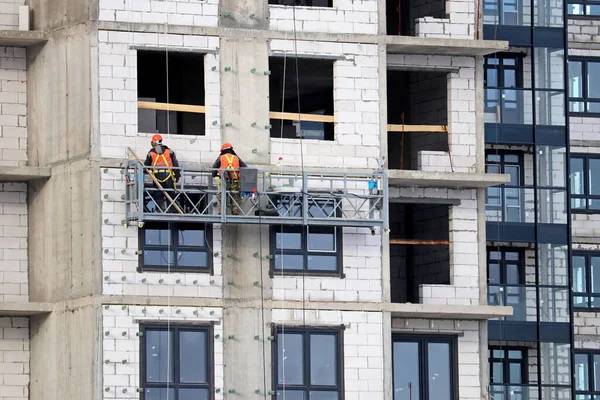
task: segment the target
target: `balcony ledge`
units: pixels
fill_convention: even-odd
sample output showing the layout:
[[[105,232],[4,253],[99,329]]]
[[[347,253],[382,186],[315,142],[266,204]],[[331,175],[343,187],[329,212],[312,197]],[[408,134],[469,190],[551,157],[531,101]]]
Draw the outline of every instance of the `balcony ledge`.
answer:
[[[29,181],[41,179],[48,179],[51,175],[51,168],[33,167],[26,166],[24,167],[2,167],[0,170],[0,182],[16,182]]]
[[[31,31],[9,30],[0,30],[0,46],[26,47],[46,43],[48,39],[46,34],[42,32],[38,31]]]
[[[437,319],[456,319],[479,320],[486,320],[492,318],[511,316],[513,313],[512,307],[506,306],[470,305],[445,305],[423,304],[391,304],[389,310],[393,317],[428,318]]]
[[[481,56],[501,51],[507,51],[509,46],[507,41],[489,40],[460,39],[442,38],[426,38],[407,36],[386,36],[387,52],[393,54],[420,54],[443,55],[472,56]]]
[[[0,303],[0,317],[26,317],[38,315],[51,313],[54,306],[50,303],[26,302],[11,302],[7,303]]]
[[[509,182],[510,178],[507,174],[466,173],[444,172],[433,172],[410,170],[388,170],[388,177],[389,186],[396,187],[428,187],[451,188],[485,188],[504,184]]]

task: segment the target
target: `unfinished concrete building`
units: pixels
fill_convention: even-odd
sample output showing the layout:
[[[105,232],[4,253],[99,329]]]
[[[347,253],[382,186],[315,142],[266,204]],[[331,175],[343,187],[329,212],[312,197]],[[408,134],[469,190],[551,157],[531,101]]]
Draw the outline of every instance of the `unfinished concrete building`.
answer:
[[[600,305],[599,185],[594,169],[600,166],[597,117],[600,99],[592,79],[600,72],[599,5],[591,0],[543,0],[523,2],[503,0],[1,0],[0,5],[0,291],[0,399],[89,399],[202,400],[207,399],[368,400],[591,399],[600,396],[600,323],[594,309]],[[144,159],[156,132],[177,153],[182,177],[172,203],[157,205],[151,178],[135,157]],[[240,213],[232,214],[226,203],[238,194],[218,184],[210,169],[224,142],[230,142],[249,167],[241,171]]]

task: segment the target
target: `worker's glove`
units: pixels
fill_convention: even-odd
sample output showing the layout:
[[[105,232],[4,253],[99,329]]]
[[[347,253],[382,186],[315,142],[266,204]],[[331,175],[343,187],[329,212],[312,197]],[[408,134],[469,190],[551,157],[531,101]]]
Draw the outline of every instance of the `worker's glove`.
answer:
[[[220,185],[221,183],[221,178],[219,177],[216,178],[217,185]]]

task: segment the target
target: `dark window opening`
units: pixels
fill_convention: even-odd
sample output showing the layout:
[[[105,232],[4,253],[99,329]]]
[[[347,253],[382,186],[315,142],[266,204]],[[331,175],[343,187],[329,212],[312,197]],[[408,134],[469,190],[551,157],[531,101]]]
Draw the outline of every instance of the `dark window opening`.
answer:
[[[570,156],[570,163],[571,207],[573,212],[586,212],[595,213],[600,212],[600,156],[596,155],[587,155],[578,154]]]
[[[573,293],[573,308],[600,308],[600,252],[581,253],[577,252],[572,255]]]
[[[212,272],[212,253],[211,249],[212,243],[212,226],[203,224],[167,223],[147,222],[140,231],[139,240],[142,253],[139,258],[139,271],[143,271],[200,272]]]
[[[585,59],[569,58],[568,64],[569,80],[569,111],[571,115],[583,115],[600,116],[600,88],[598,84],[600,80],[600,59]]]
[[[333,7],[333,0],[268,0],[268,4],[272,5],[295,6],[321,7]]]
[[[291,400],[341,400],[343,393],[343,331],[339,328],[318,328],[306,329],[279,327],[272,349],[274,365],[273,374],[276,395],[273,397],[278,400],[286,399]]]
[[[168,398],[175,400],[212,400],[213,381],[212,328],[207,326],[149,325],[141,325],[142,335],[140,339],[141,374],[140,384],[143,389],[142,400],[162,400]]]
[[[510,181],[504,185],[499,187],[489,187],[486,191],[486,216],[488,221],[507,222],[526,222],[525,197],[530,194],[533,199],[533,192],[523,188],[524,184],[523,152],[503,152],[491,150],[486,153],[486,173],[495,174],[506,174],[510,175]]]
[[[204,62],[204,54],[173,52],[168,52],[168,64],[166,52],[156,51],[137,51],[138,91],[138,100],[153,103],[168,103],[172,106],[177,105],[205,106]],[[138,108],[138,132],[151,133],[198,135],[205,135],[205,114],[201,112],[170,111],[154,109]]]
[[[457,372],[458,367],[456,342],[456,338],[438,337],[434,336],[428,337],[414,337],[399,335],[393,335],[393,400],[454,400],[458,398]]]
[[[488,352],[490,391],[491,398],[506,399],[525,399],[529,397],[528,387],[523,385],[528,385],[528,361],[526,348],[502,347],[489,347]]]
[[[271,262],[271,274],[294,274],[307,272],[313,275],[317,274],[330,275],[340,275],[342,267],[342,227],[300,226],[272,226],[271,231],[271,247],[273,255]]]
[[[600,398],[600,354],[597,350],[585,351],[577,350],[575,353],[575,392],[577,400],[581,400],[596,399]]]
[[[397,125],[401,130],[401,125],[447,125],[448,121],[447,100],[447,74],[436,72],[415,72],[387,70],[387,90],[388,124]],[[427,158],[422,158],[419,152],[426,151],[448,152],[448,135],[444,132],[413,132],[389,131],[388,136],[388,157],[390,169],[399,169],[416,170],[421,169],[429,163]],[[443,157],[448,157],[448,165],[450,156],[439,154]]]
[[[525,271],[525,260],[524,251],[516,249],[495,249],[489,248],[487,252],[488,282],[488,304],[496,306],[513,306],[513,315],[508,319],[522,320],[526,320],[526,302]]]
[[[408,204],[390,203],[390,230],[392,235],[390,239],[390,246],[391,290],[392,302],[399,303],[420,303],[420,285],[443,284],[450,284],[449,231],[448,206],[433,204]],[[404,244],[393,244],[395,240],[400,240]]]
[[[578,0],[578,1],[569,2],[568,7],[568,16],[575,16],[600,17],[600,2],[595,1]]]
[[[281,113],[283,104],[283,110],[291,119],[283,119],[283,127],[281,117],[271,119],[271,137],[291,139],[298,138],[321,140],[334,140],[334,122],[304,121],[299,124],[294,114],[310,114],[318,116],[327,116],[333,118],[334,112],[334,93],[333,74],[334,60],[306,59],[297,59],[298,64],[296,69],[296,60],[292,58],[269,57],[269,66],[271,73],[269,82],[270,112]],[[300,91],[298,96],[298,86]]]
[[[417,19],[425,17],[443,18],[447,18],[445,7],[445,1],[439,0],[431,0],[426,2],[413,0],[387,0],[386,7],[386,22],[387,26],[386,31],[388,35],[417,36]],[[442,34],[445,32],[429,32],[434,33]]]

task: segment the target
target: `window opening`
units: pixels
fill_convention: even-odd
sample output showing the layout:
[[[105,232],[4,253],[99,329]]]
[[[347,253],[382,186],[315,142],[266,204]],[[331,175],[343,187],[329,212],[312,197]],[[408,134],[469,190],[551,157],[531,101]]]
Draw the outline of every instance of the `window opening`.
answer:
[[[144,133],[183,134],[188,135],[205,135],[205,109],[204,54],[194,53],[170,52],[165,56],[165,52],[137,50],[138,106],[138,131]],[[167,92],[167,85],[161,84],[167,78],[169,83]],[[168,77],[167,74],[167,56],[168,58]]]
[[[569,112],[573,115],[581,114],[582,115],[591,115],[600,116],[600,89],[597,83],[600,79],[600,59],[586,59],[570,58],[568,62],[569,82]]]
[[[140,231],[140,247],[143,254],[139,257],[140,263],[139,268],[140,272],[149,270],[166,271],[170,265],[170,271],[177,272],[187,271],[192,272],[211,272],[212,266],[212,258],[209,244],[212,240],[212,227],[209,225],[177,223],[167,223],[147,222]]]
[[[575,252],[572,257],[573,291],[573,308],[600,308],[600,253],[583,253]]]
[[[298,76],[296,72],[296,60],[288,60],[284,71],[284,57],[269,57],[269,68],[271,72],[269,82],[269,92],[271,115],[271,138],[277,138],[294,139],[300,136],[304,139],[325,140],[334,141],[334,101],[333,97],[334,89],[333,79],[334,60],[306,59],[298,58]],[[298,111],[302,114],[302,121],[298,122]],[[300,94],[298,95],[297,84],[298,77]],[[281,130],[282,118],[283,120],[283,135]],[[300,102],[300,109],[298,109],[298,96]],[[285,99],[281,99],[285,93]],[[281,112],[283,103],[283,115]],[[285,83],[285,92],[283,87]]]
[[[520,250],[488,249],[487,254],[488,278],[488,304],[498,306],[513,306],[513,315],[510,319],[521,320],[525,320],[526,312],[525,261],[524,252]]]
[[[141,385],[144,389],[143,400],[162,400],[167,398],[175,400],[208,400],[212,399],[213,381],[212,331],[212,327],[186,326],[170,325],[140,325],[143,335],[140,339],[141,369]]]
[[[490,347],[488,350],[489,368],[490,390],[491,398],[506,399],[525,399],[529,395],[527,386],[528,382],[528,368],[527,349],[522,348],[502,347]]]
[[[581,351],[577,350],[575,353],[575,387],[576,399],[591,399],[592,395],[595,400],[600,394],[600,353],[597,351]]]
[[[414,0],[387,0],[386,5],[386,29],[387,35],[417,36],[417,29],[418,19],[426,17],[442,18],[446,18],[446,5],[444,1],[436,0],[425,2],[421,2]]]
[[[568,16],[579,16],[596,17],[600,16],[600,2],[594,1],[578,0],[580,1],[570,1],[568,5]]]
[[[571,206],[573,212],[588,212],[592,213],[596,212],[600,212],[600,156],[594,155],[575,154],[570,156],[570,166]]]
[[[491,187],[486,190],[486,210],[489,221],[490,213],[495,214],[496,218],[500,222],[525,222],[525,215],[524,198],[526,193],[522,187],[524,182],[523,153],[518,153],[500,152],[492,153],[488,151],[486,155],[486,173],[497,174],[508,174],[510,177],[510,181],[501,187]]]

